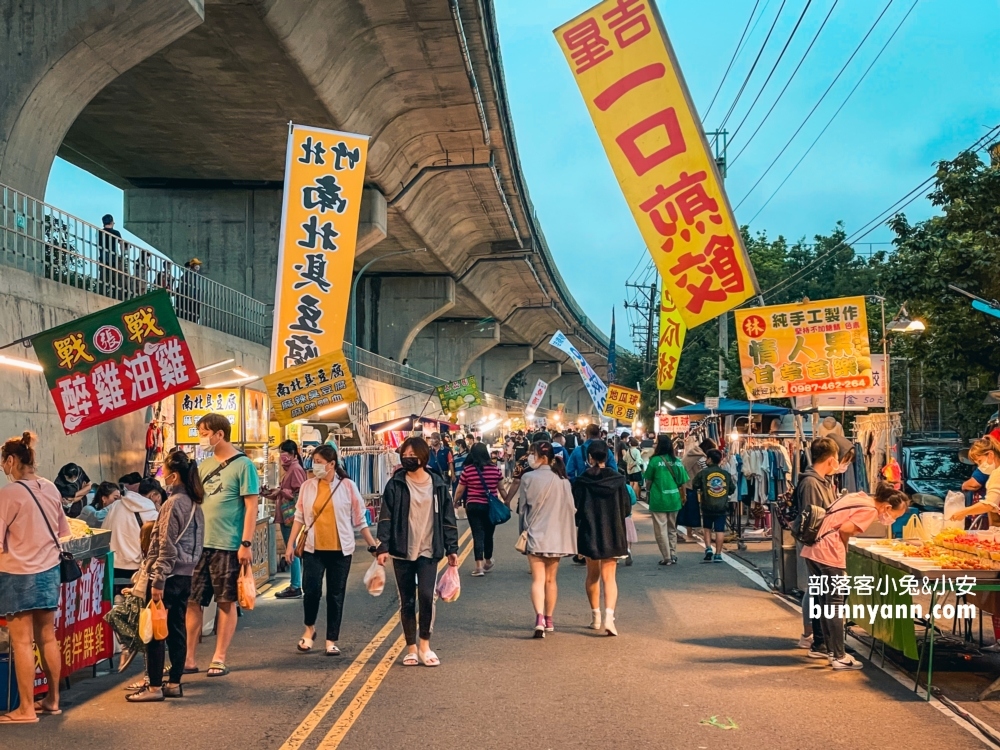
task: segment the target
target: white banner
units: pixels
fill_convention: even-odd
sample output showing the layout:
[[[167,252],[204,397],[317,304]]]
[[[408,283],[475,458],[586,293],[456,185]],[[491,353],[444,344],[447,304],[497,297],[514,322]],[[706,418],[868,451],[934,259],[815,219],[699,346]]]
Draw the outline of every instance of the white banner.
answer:
[[[540,378],[537,382],[531,397],[525,408],[525,414],[530,418],[537,410],[542,400],[549,384]]]
[[[656,416],[657,421],[656,432],[671,433],[686,433],[690,427],[690,416],[673,416],[660,414]]]
[[[607,387],[577,349],[571,343],[561,330],[556,331],[549,344],[564,352],[573,360],[588,391],[597,409],[599,415],[603,413],[607,394]]]

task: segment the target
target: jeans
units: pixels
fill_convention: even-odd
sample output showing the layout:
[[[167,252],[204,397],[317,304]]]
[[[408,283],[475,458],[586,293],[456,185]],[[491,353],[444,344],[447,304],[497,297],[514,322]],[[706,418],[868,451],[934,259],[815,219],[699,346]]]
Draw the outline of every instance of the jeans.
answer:
[[[813,597],[815,604],[822,608],[831,608],[835,617],[829,618],[822,611],[819,619],[813,619],[814,641],[813,649],[817,648],[817,642],[824,642],[829,652],[833,654],[834,659],[843,659],[846,653],[845,648],[845,623],[843,618],[838,616],[839,607],[844,604],[846,598],[843,594],[830,592]],[[806,563],[811,576],[827,576],[826,588],[830,589],[830,579],[834,576],[846,576],[846,570],[821,564],[806,558]]]
[[[317,550],[313,553],[305,552],[303,556],[303,590],[304,624],[308,627],[314,626],[318,615],[320,600],[323,590],[323,579],[325,573],[327,610],[326,627],[326,640],[335,641],[339,640],[347,582],[351,567],[352,555],[344,555],[341,551]]]
[[[163,592],[163,603],[167,611],[167,638],[163,640],[153,640],[148,643],[146,649],[147,676],[151,686],[158,687],[162,686],[166,651],[169,649],[171,663],[169,677],[170,684],[177,684],[181,682],[186,655],[186,644],[187,638],[185,620],[191,585],[191,576],[171,576],[166,579]]]
[[[659,548],[661,556],[664,561],[669,561],[677,555],[677,512],[651,512],[655,540]]]
[[[302,589],[302,572],[301,561],[298,556],[293,556],[293,560],[290,564],[290,587]],[[282,524],[279,526],[286,548],[290,541],[291,527]]]
[[[472,533],[474,550],[474,558],[477,562],[492,559],[494,551],[494,539],[495,525],[489,520],[489,503],[469,502],[466,506],[467,516]]]
[[[407,646],[416,645],[417,633],[417,608],[419,600],[419,638],[427,641],[430,637],[433,619],[433,601],[437,575],[437,561],[427,557],[421,557],[414,561],[393,558],[392,562],[400,600],[400,617]]]

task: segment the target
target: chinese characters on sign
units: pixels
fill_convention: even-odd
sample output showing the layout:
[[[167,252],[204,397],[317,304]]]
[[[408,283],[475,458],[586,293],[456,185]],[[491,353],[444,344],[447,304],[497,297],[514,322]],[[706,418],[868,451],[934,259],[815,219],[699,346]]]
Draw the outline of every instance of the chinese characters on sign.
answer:
[[[666,290],[661,293],[657,371],[657,390],[668,390],[674,387],[680,358],[686,334],[686,325],[677,307]]]
[[[662,414],[658,416],[658,425],[657,432],[676,433],[686,433],[690,427],[690,417],[686,416],[674,416]]]
[[[603,414],[608,388],[577,349],[561,331],[557,330],[550,341],[549,344],[569,355],[577,369],[599,413]]]
[[[300,365],[265,376],[263,380],[270,398],[276,420],[283,426],[296,420],[308,418],[311,414],[338,404],[350,404],[359,398],[354,380],[342,351],[337,349]]]
[[[864,297],[852,297],[812,302],[737,310],[735,314],[743,384],[750,400],[869,390],[873,385],[873,374]]]
[[[794,406],[796,410],[806,411],[811,409],[853,411],[865,411],[869,409],[881,410],[885,408],[885,382],[883,378],[883,354],[871,354],[872,370],[872,388],[839,394],[819,393],[803,396],[796,396],[794,400]]]
[[[199,443],[199,434],[196,426],[199,419],[210,412],[224,415],[232,425],[231,443],[243,443],[240,414],[240,388],[225,388],[223,389],[200,389],[183,391],[175,395],[176,442],[180,444],[195,445]]]
[[[295,125],[288,136],[275,307],[275,322],[271,351],[271,371],[280,370],[340,349],[343,342],[357,237],[369,137]]]
[[[458,410],[474,407],[482,404],[482,396],[475,377],[470,376],[459,380],[447,383],[436,388],[437,394],[440,401],[442,410],[447,414],[457,415]]]
[[[637,417],[641,394],[637,391],[612,383],[608,388],[606,401],[602,412],[603,416],[629,422],[634,421]]]
[[[756,279],[708,144],[656,8],[643,0],[606,0],[554,31],[572,70],[622,190],[667,290],[689,330],[758,294]]]
[[[159,290],[45,332],[31,339],[65,432],[71,434],[143,408],[177,392],[198,385],[199,377],[167,292]]]
[[[537,410],[543,398],[549,384],[542,379],[538,379],[537,383],[525,408],[525,415],[530,418]]]

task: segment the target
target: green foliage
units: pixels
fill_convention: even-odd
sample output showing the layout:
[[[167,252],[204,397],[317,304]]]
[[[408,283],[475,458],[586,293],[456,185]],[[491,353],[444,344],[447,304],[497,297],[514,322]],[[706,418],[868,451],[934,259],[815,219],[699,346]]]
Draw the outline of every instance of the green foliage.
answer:
[[[513,376],[509,382],[505,390],[504,397],[508,399],[516,400],[522,397],[530,397],[531,393],[526,393],[526,373],[522,370]]]

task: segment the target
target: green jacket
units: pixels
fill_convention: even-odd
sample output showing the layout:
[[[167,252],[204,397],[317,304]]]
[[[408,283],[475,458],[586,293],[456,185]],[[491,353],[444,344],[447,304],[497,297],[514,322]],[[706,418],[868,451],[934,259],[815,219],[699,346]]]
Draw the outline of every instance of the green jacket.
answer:
[[[695,477],[692,484],[694,489],[698,492],[702,514],[712,516],[724,515],[728,508],[728,497],[736,491],[735,482],[729,473],[717,465],[709,465]]]
[[[680,510],[683,503],[679,488],[687,482],[689,477],[682,463],[678,459],[660,455],[651,457],[644,474],[644,479],[651,483],[649,497],[649,508],[651,512],[676,512]]]

